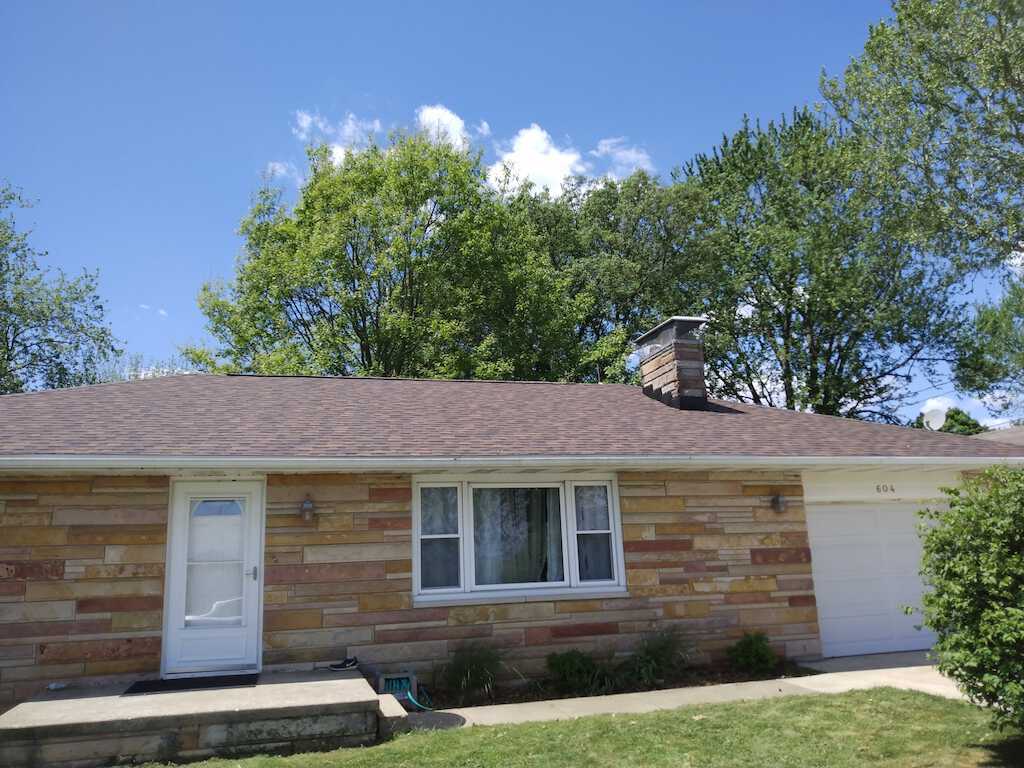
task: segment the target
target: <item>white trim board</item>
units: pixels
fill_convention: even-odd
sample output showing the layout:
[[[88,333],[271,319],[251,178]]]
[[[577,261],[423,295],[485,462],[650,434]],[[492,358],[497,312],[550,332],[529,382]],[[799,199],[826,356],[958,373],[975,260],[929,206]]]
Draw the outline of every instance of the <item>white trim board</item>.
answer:
[[[961,472],[954,469],[938,469],[910,468],[897,466],[867,470],[816,470],[803,472],[804,504],[845,503],[919,502],[944,498],[942,488],[958,486],[962,482]]]
[[[140,472],[159,470],[170,473],[186,472],[190,470],[268,472],[361,471],[402,472],[419,472],[484,469],[519,469],[542,468],[550,471],[588,469],[595,471],[624,470],[744,468],[785,468],[908,467],[978,469],[1000,464],[1024,467],[1024,456],[963,457],[823,456],[776,456],[689,454],[617,454],[595,455],[567,454],[563,455],[394,457],[288,457],[89,455],[40,455],[0,456],[0,472],[32,470],[37,472],[117,470]]]

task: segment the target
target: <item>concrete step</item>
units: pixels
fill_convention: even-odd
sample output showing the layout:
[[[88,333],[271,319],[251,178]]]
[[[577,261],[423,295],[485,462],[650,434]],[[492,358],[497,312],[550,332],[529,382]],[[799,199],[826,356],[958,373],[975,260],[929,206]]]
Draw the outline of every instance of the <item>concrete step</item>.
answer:
[[[163,692],[124,696],[124,686],[117,689],[82,689],[48,693],[38,699],[18,705],[0,717],[0,765],[22,768],[41,766],[83,768],[116,762],[183,761],[261,753],[283,754],[369,744],[378,741],[382,700],[359,673],[322,673],[264,674],[255,686]],[[390,733],[402,727],[390,701],[386,703],[386,728]]]

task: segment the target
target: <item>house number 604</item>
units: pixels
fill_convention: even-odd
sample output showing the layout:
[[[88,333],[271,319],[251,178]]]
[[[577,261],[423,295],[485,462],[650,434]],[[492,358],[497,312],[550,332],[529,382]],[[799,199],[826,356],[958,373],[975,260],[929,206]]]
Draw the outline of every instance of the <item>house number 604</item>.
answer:
[[[895,493],[895,486],[887,483],[882,483],[877,485],[876,486],[876,492],[880,494]]]

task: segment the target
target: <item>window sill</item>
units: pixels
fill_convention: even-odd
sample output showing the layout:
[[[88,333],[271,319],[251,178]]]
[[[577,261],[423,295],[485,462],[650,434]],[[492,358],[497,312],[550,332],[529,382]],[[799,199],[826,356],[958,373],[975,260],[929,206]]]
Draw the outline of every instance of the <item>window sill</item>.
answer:
[[[626,587],[605,587],[597,588],[565,588],[546,590],[539,589],[523,590],[506,590],[487,592],[454,593],[434,595],[414,595],[413,607],[430,607],[518,603],[610,598],[625,598],[630,596]]]

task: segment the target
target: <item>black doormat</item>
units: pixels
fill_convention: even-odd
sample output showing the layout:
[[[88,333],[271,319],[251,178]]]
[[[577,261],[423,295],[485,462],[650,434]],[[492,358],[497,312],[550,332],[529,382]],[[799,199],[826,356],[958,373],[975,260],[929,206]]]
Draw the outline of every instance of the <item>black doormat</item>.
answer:
[[[258,680],[259,674],[238,674],[215,676],[138,681],[125,690],[122,695],[134,695],[178,691],[249,686],[254,686]]]

